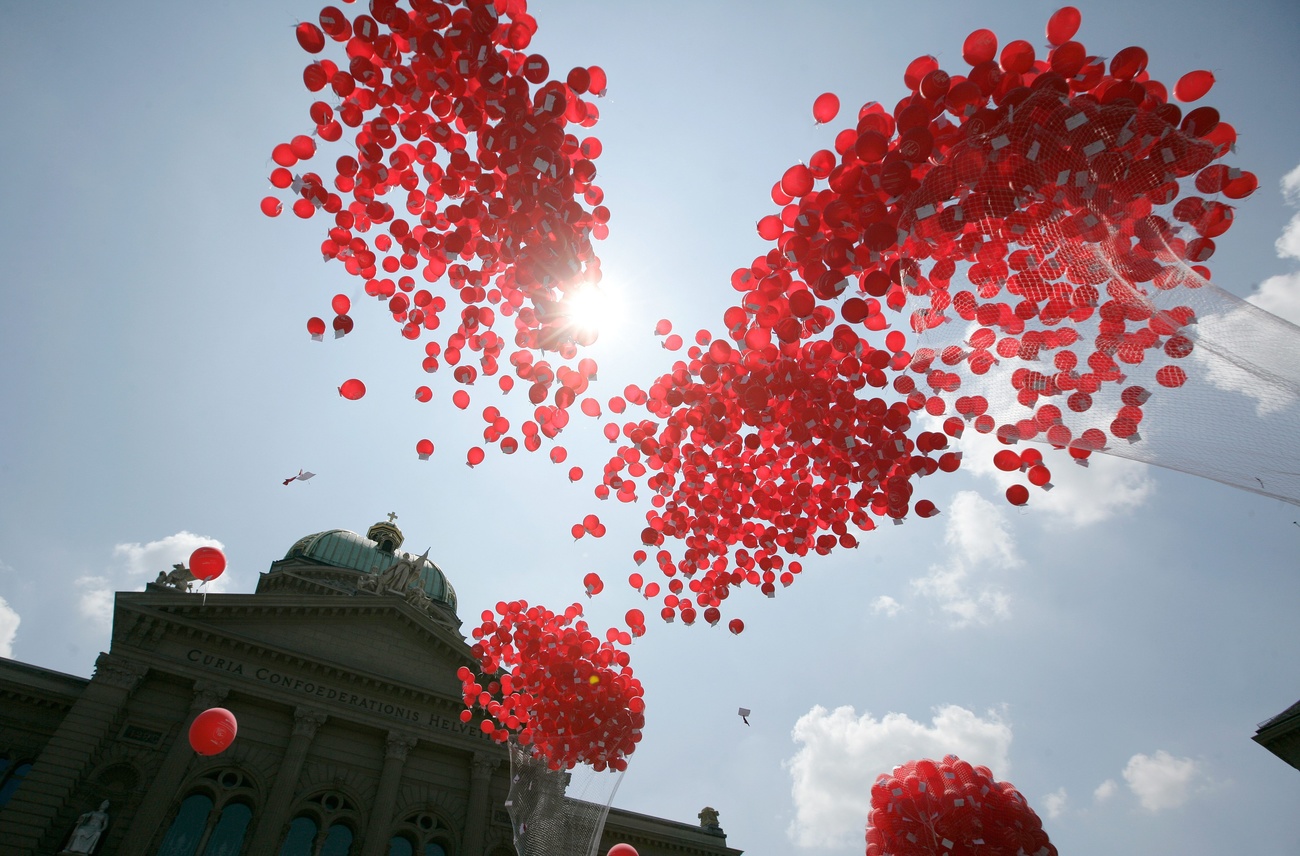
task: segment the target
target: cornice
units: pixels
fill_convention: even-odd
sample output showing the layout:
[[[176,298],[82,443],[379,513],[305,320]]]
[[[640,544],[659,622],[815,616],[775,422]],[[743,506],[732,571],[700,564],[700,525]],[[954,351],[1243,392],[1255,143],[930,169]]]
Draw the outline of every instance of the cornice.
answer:
[[[134,613],[192,643],[209,643],[223,652],[242,655],[271,667],[278,666],[320,683],[346,685],[351,691],[421,706],[449,719],[457,719],[463,707],[459,697],[368,673],[289,650],[194,619],[206,615],[233,615],[273,617],[288,615],[316,615],[325,618],[342,614],[402,614],[409,624],[420,626],[403,612],[410,609],[403,600],[375,598],[357,605],[338,604],[332,596],[327,603],[303,604],[299,596],[282,600],[270,595],[210,595],[207,605],[175,604],[184,594],[123,593],[117,600],[116,622]],[[300,694],[255,680],[248,676],[222,673],[220,679],[234,691],[295,708],[303,703]],[[214,671],[172,657],[132,650],[131,657],[145,661],[155,670],[193,681],[211,681]],[[480,737],[449,731],[422,731],[421,738],[470,750],[485,750]],[[453,662],[473,665],[468,646],[461,642],[458,650],[426,629],[426,634]],[[387,730],[392,728],[392,721],[362,709],[348,708],[346,718]],[[243,602],[230,603],[232,597]]]
[[[209,595],[204,603],[188,593],[136,592],[122,592],[116,600],[114,626],[119,624],[119,613],[127,606],[137,607],[136,612],[142,615],[166,616],[177,622],[180,616],[210,616],[253,617],[369,615],[384,615],[400,619],[402,624],[429,637],[448,653],[458,657],[469,658],[469,645],[459,635],[398,597],[385,595],[309,595],[313,599],[306,602],[301,594],[229,594]],[[134,629],[129,626],[123,635],[129,636]],[[148,635],[159,636],[155,630]]]

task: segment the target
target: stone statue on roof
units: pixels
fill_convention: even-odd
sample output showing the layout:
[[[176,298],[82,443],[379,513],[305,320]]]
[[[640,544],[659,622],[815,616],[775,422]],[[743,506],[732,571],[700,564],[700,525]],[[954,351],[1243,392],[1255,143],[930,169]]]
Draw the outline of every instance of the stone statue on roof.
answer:
[[[420,585],[420,572],[427,560],[429,550],[427,549],[422,555],[414,559],[404,554],[399,555],[394,563],[373,578],[373,583],[359,586],[361,588],[373,590],[379,593],[394,592],[405,595],[410,587]],[[370,580],[363,580],[362,583],[370,583]]]

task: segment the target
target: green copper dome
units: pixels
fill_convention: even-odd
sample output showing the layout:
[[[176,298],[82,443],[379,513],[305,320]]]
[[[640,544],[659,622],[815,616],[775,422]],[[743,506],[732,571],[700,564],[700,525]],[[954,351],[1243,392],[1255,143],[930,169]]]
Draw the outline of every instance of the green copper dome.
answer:
[[[378,575],[402,559],[417,565],[421,587],[430,598],[456,610],[457,600],[455,591],[439,567],[426,557],[416,556],[396,548],[401,542],[399,533],[391,537],[396,528],[388,524],[378,524],[370,531],[384,540],[382,544],[349,530],[335,529],[309,535],[296,542],[286,554],[285,559],[304,559],[333,567],[350,569],[367,574]]]

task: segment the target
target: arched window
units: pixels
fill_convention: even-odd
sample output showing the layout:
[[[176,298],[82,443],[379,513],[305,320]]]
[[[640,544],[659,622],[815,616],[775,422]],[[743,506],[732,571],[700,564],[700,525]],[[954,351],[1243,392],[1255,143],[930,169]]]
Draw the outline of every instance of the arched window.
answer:
[[[427,811],[420,811],[405,816],[390,839],[388,856],[452,856],[454,837],[450,826],[434,814]]]
[[[32,767],[32,763],[25,761],[15,764],[9,769],[10,759],[3,760],[4,769],[0,769],[0,808],[8,803],[19,786]]]
[[[231,802],[224,807],[204,851],[204,856],[237,856],[240,852],[249,823],[252,817],[252,808],[241,802]]]
[[[278,856],[351,856],[356,833],[356,825],[361,822],[361,817],[348,797],[337,791],[325,791],[307,799],[283,840]]]
[[[350,851],[353,840],[353,832],[347,825],[340,823],[335,823],[329,829],[320,852],[320,856],[349,856]]]
[[[239,770],[226,769],[208,772],[196,784],[199,788],[183,800],[155,856],[239,856],[253,815],[252,800],[253,786]]]
[[[292,822],[288,833],[279,852],[279,856],[312,856],[317,829],[315,820],[307,816],[299,816]]]
[[[203,793],[197,793],[185,798],[158,851],[156,856],[195,856],[204,833],[213,804],[211,797]]]

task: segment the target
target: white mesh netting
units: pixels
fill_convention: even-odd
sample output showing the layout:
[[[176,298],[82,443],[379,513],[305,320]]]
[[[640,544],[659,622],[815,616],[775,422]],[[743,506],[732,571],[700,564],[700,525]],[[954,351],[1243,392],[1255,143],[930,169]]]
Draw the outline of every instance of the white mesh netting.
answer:
[[[516,851],[521,856],[596,856],[609,808],[623,776],[623,771],[596,772],[589,765],[578,765],[572,770],[552,769],[545,759],[534,757],[528,748],[512,740],[509,744],[511,767],[511,784],[506,804],[512,823]]]
[[[979,429],[1002,437],[1100,451],[1201,476],[1294,503],[1300,503],[1300,329],[1211,284],[1202,264],[1232,220],[1231,206],[1203,198],[1221,192],[1242,174],[1214,162],[1228,147],[1212,139],[1213,124],[1173,126],[1122,102],[1103,106],[1044,86],[1011,107],[986,133],[966,137],[916,188],[898,227],[914,257],[926,252],[935,260],[926,271],[917,258],[902,258],[898,275],[918,341],[909,367],[932,415],[958,414]],[[894,388],[906,393],[914,379],[905,376]]]

